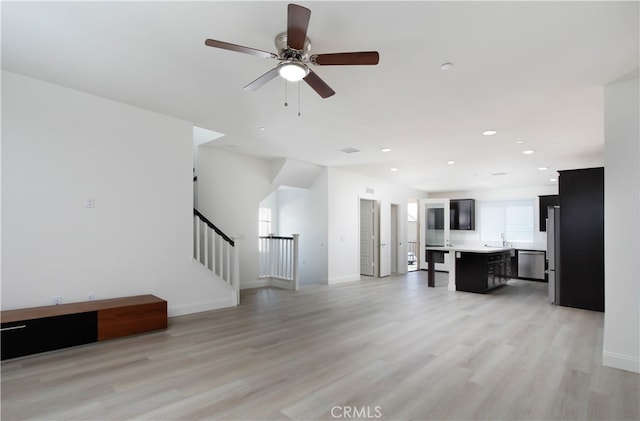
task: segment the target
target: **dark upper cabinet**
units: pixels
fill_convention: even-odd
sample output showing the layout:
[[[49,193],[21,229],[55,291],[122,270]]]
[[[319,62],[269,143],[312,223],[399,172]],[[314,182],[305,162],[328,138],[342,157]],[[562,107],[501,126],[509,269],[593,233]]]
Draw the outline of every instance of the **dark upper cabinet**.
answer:
[[[559,254],[559,305],[599,311],[604,311],[604,167],[587,169],[560,171],[559,184],[560,223],[559,230],[560,237]]]
[[[539,198],[539,231],[546,232],[546,221],[548,214],[548,206],[559,206],[559,195],[540,195]]]
[[[475,199],[452,199],[450,202],[450,230],[475,230]]]

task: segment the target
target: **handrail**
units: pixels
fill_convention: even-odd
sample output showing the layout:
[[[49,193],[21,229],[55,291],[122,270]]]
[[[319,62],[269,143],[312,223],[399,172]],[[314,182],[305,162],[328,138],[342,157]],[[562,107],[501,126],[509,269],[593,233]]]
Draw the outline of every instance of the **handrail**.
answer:
[[[218,228],[203,215],[198,211],[194,208],[194,215],[198,216],[203,222],[204,222],[227,242],[232,246],[235,246],[234,240],[233,240]]]
[[[282,239],[291,240],[295,237],[291,236],[281,236],[271,235],[267,235],[265,236],[261,236],[258,238],[267,239]]]

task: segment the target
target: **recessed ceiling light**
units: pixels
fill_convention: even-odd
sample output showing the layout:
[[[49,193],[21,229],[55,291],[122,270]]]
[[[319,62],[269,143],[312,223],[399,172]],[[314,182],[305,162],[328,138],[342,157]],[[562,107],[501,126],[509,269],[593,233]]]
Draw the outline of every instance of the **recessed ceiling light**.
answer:
[[[447,161],[447,164],[449,165],[453,165],[456,163],[454,162],[456,161],[451,160]]]
[[[352,147],[345,147],[347,148],[340,149],[340,151],[348,154],[360,152],[361,151],[357,149]]]
[[[390,168],[390,171],[394,172],[399,170],[397,169],[399,168],[397,168],[393,167],[395,168]]]
[[[488,136],[489,136],[497,134],[497,131],[495,130],[486,130],[482,132],[483,135]]]
[[[536,151],[532,150],[525,150],[521,152],[524,154],[529,155],[534,153]]]
[[[538,170],[540,171],[544,171],[548,170],[548,167],[546,167],[542,166],[544,167],[539,167]]]
[[[495,176],[503,176],[508,174],[505,172],[495,172],[497,173],[493,173],[490,175]]]
[[[550,181],[553,182],[557,182],[557,179],[555,178],[551,178]]]
[[[267,130],[265,127],[259,127],[259,131],[262,131],[263,132]]]
[[[453,64],[449,62],[445,63],[444,63],[439,67],[443,70],[448,70],[452,68],[453,68]]]
[[[391,150],[391,148],[383,148],[382,147],[381,152],[390,152]]]
[[[524,140],[520,139],[518,139],[514,142],[517,144],[523,144],[524,142]]]

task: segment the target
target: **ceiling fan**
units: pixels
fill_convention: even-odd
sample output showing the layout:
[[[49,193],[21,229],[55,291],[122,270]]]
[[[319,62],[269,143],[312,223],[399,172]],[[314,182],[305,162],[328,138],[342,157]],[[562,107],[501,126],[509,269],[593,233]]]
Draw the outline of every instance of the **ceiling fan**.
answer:
[[[277,35],[275,39],[278,54],[208,38],[204,43],[208,46],[248,54],[269,59],[275,59],[279,61],[277,66],[259,77],[247,85],[243,89],[252,91],[256,90],[279,75],[289,81],[296,81],[303,80],[323,98],[329,97],[335,94],[334,90],[330,87],[314,72],[309,68],[309,64],[318,65],[376,65],[379,61],[379,53],[375,51],[317,54],[310,55],[311,42],[306,35],[311,13],[310,9],[294,4],[288,4],[288,10],[287,31]]]

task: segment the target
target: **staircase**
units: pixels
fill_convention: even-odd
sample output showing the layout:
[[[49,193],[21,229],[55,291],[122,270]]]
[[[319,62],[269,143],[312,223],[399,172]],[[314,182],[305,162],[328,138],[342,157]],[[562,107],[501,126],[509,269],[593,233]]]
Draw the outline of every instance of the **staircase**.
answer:
[[[239,255],[238,244],[231,238],[224,233],[211,222],[207,218],[194,208],[193,235],[194,240],[193,259],[201,268],[209,273],[211,277],[220,279],[235,291],[236,305],[239,303]]]

